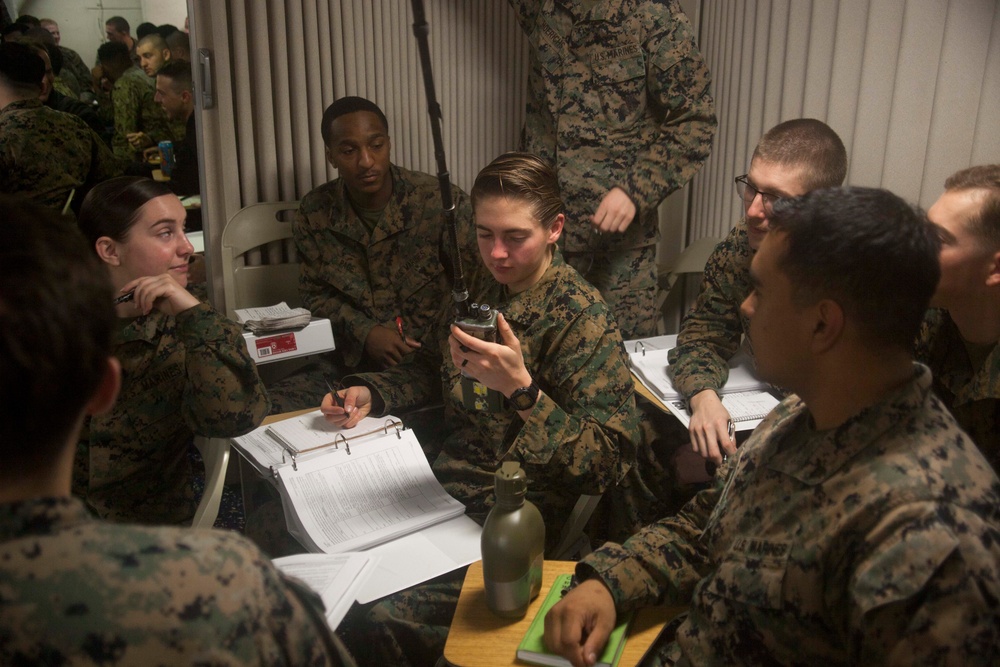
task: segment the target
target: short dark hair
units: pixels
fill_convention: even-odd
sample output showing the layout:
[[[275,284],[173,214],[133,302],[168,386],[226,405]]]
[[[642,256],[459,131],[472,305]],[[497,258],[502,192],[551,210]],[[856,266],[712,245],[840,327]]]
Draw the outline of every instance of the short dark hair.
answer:
[[[118,65],[124,67],[131,67],[132,63],[128,47],[124,44],[120,42],[107,42],[99,46],[97,54],[99,63],[105,64]]]
[[[78,419],[102,380],[111,351],[115,316],[112,304],[113,292],[108,273],[72,221],[22,198],[3,196],[0,201],[5,240],[0,246],[0,452],[6,476],[44,470],[60,452]]]
[[[41,23],[40,19],[32,15],[22,14],[16,18],[14,22],[22,25],[26,25],[32,27],[40,27]]]
[[[26,44],[14,41],[6,41],[0,44],[0,79],[18,94],[23,95],[37,94],[41,91],[42,79],[45,75],[45,67],[44,62],[35,49]]]
[[[162,76],[171,79],[175,88],[193,92],[192,71],[190,63],[184,60],[170,60],[165,63],[157,73],[157,76]]]
[[[123,16],[114,16],[105,21],[105,26],[110,26],[117,32],[126,33],[126,34],[130,32],[130,24]]]
[[[381,109],[374,103],[364,98],[353,96],[347,96],[337,100],[327,107],[323,115],[321,123],[321,134],[325,145],[329,143],[332,131],[331,126],[333,121],[344,115],[360,111],[367,111],[375,114],[387,132],[389,128],[387,118]]]
[[[821,121],[809,118],[803,118],[785,121],[770,129],[760,140],[753,154],[752,158],[788,167],[802,168],[807,190],[841,186],[847,175],[847,157],[846,150],[839,136],[827,125]]]
[[[935,230],[921,211],[888,191],[874,188],[847,187],[815,190],[801,197],[782,199],[775,203],[769,222],[772,233],[784,235],[787,241],[783,255],[778,260],[779,269],[792,281],[796,303],[804,306],[825,298],[836,300],[849,316],[853,316],[866,340],[877,346],[910,349],[940,276],[938,259],[939,243]]]
[[[168,48],[166,41],[162,36],[155,32],[148,34],[138,40],[137,45],[137,49],[144,44],[148,43],[152,45],[154,49],[163,50]]]
[[[10,41],[21,43],[26,45],[33,49],[40,55],[39,51],[44,51],[48,57],[54,75],[58,75],[63,65],[63,59],[62,54],[58,47],[52,42],[43,42],[33,38],[30,34],[15,38]]]
[[[189,56],[190,52],[190,39],[188,34],[178,30],[165,38],[168,47],[171,51],[171,58],[176,60],[178,57],[174,51],[183,50],[185,56]]]
[[[149,201],[163,195],[173,194],[171,189],[164,183],[143,177],[129,176],[121,176],[99,183],[88,192],[81,205],[77,223],[94,252],[96,243],[99,238],[106,236],[118,242],[124,241],[131,227],[137,220],[140,209]]]
[[[165,39],[175,32],[179,32],[179,29],[175,26],[171,24],[163,24],[156,27],[155,32]]]
[[[532,214],[544,228],[548,229],[564,208],[557,176],[553,167],[543,159],[530,153],[508,152],[499,156],[481,170],[477,176],[471,191],[471,200],[473,208],[485,198],[500,197],[524,202],[530,205]]]
[[[1000,163],[970,167],[955,173],[946,180],[944,188],[948,191],[981,190],[985,191],[985,197],[978,213],[967,221],[971,230],[981,239],[992,248],[1000,248]]]
[[[151,34],[155,34],[157,29],[156,25],[150,22],[143,22],[136,27],[136,39],[140,40]]]

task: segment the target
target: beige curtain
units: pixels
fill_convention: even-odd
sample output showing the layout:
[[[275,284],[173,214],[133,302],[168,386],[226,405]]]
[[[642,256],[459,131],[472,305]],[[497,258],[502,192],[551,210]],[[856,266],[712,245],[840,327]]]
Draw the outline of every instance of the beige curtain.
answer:
[[[724,234],[742,214],[732,186],[733,178],[746,172],[755,143],[766,130],[780,121],[797,117],[816,117],[830,124],[844,140],[850,160],[848,184],[884,187],[927,208],[937,198],[948,175],[969,165],[1000,161],[1000,4],[994,0],[711,0],[702,3],[701,46],[712,72],[720,126],[711,157],[693,183],[689,239]]]

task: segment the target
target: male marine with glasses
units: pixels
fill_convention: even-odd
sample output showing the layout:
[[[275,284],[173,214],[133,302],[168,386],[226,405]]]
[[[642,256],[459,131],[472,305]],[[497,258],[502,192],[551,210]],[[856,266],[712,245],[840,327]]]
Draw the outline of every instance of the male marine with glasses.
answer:
[[[728,378],[728,361],[739,349],[742,334],[749,332],[747,319],[740,314],[740,305],[751,291],[749,271],[751,260],[767,233],[774,202],[782,198],[799,196],[816,189],[842,185],[847,171],[846,150],[838,135],[823,122],[813,119],[794,119],[777,124],[763,136],[754,151],[748,173],[736,179],[736,193],[743,200],[744,216],[712,253],[706,265],[700,293],[695,306],[682,321],[676,348],[671,355],[671,368],[675,385],[689,402],[692,417],[689,429],[692,449],[716,463],[735,451],[736,444],[728,429],[729,413],[722,404],[718,393]]]

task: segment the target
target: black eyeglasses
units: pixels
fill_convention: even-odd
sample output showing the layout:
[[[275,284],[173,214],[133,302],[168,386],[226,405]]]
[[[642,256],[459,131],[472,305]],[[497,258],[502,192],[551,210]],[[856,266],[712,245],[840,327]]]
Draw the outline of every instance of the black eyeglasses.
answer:
[[[783,198],[782,196],[764,192],[756,188],[747,178],[747,174],[735,178],[735,182],[737,194],[743,200],[745,208],[749,208],[755,198],[759,194],[762,200],[762,206],[766,215],[771,216],[774,203]]]

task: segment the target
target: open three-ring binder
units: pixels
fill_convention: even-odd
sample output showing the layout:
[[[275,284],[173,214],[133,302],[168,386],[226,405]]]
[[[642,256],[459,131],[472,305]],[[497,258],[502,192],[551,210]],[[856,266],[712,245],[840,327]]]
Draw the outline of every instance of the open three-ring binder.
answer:
[[[261,474],[271,479],[279,491],[289,532],[310,552],[338,553],[364,550],[422,530],[464,514],[465,506],[449,495],[435,477],[415,434],[397,418],[367,418],[352,429],[346,430],[327,423],[318,410],[262,427],[233,440],[233,444]]]
[[[686,427],[690,426],[691,414],[684,398],[674,385],[670,365],[670,354],[676,343],[676,334],[640,340],[632,340],[625,343],[633,373],[648,390],[661,401],[664,407]],[[720,393],[722,403],[729,413],[737,431],[751,430],[779,403],[779,399],[772,393],[769,386],[756,375],[753,359],[746,350],[741,349],[729,361],[729,376]]]

